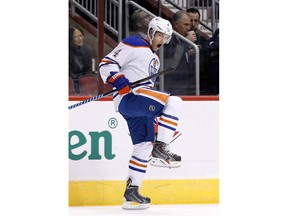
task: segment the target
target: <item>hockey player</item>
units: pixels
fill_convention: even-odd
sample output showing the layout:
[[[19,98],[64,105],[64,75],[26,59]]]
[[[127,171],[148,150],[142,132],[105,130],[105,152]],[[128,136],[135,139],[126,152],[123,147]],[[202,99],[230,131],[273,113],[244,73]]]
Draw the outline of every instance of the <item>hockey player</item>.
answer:
[[[118,90],[113,96],[115,108],[124,118],[127,122],[133,145],[133,149],[131,158],[129,162],[128,177],[124,198],[123,209],[142,209],[149,208],[150,204],[150,198],[139,195],[139,188],[142,183],[152,151],[151,165],[171,168],[180,166],[181,157],[171,152],[168,145],[172,138],[177,126],[179,115],[182,105],[182,101],[180,97],[174,96],[170,96],[170,94],[152,89],[154,85],[155,79],[151,79],[131,87],[131,83],[143,78],[147,77],[158,72],[160,66],[160,62],[157,51],[166,43],[169,43],[173,31],[170,22],[160,17],[155,17],[150,21],[146,39],[135,36],[130,36],[121,41],[114,50],[102,59],[99,65],[99,71],[104,82],[112,85]],[[154,140],[154,118],[159,117],[157,140]]]

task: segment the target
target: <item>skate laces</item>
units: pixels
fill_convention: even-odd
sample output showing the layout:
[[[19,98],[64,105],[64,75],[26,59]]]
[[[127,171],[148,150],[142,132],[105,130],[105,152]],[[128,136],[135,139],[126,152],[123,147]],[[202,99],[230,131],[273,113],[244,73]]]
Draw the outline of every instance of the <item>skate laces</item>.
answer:
[[[137,189],[134,194],[139,197],[142,201],[140,202],[143,202],[144,201],[145,203],[148,198],[143,196],[139,193],[139,190]]]
[[[137,189],[137,192],[136,192],[138,196],[145,200],[147,198],[143,196],[142,196]]]
[[[170,146],[168,144],[164,143],[162,145],[163,149],[162,147],[164,153],[165,153],[170,156],[175,157],[173,156],[178,156],[178,155],[170,151]]]
[[[134,195],[138,196],[142,199],[143,199],[147,198],[143,196],[139,193],[139,187],[138,186],[134,186],[130,185],[130,189],[132,189],[134,194]]]

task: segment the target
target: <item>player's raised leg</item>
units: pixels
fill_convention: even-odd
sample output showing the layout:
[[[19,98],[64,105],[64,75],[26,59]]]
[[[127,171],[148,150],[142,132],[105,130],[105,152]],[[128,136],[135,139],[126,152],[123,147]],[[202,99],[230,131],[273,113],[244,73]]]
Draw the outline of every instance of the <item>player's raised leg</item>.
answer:
[[[181,166],[181,156],[178,155],[170,151],[170,147],[169,144],[172,139],[177,127],[179,119],[179,115],[182,105],[182,99],[178,97],[174,96],[170,96],[165,107],[161,116],[158,123],[158,130],[157,139],[154,144],[152,152],[152,157],[149,163],[153,166],[165,167],[172,168],[176,168]]]

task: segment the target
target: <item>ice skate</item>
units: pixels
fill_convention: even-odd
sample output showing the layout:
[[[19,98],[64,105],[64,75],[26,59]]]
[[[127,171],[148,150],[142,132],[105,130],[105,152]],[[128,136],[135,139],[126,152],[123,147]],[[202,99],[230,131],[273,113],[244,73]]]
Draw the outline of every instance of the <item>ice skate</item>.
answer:
[[[122,208],[126,210],[139,210],[146,209],[150,207],[150,202],[151,202],[150,198],[146,197],[143,197],[143,196],[139,194],[139,187],[137,186],[131,185],[131,180],[130,177],[127,181],[126,190],[124,194],[124,198]]]
[[[172,153],[169,149],[169,145],[163,142],[156,141],[154,144],[154,146],[152,152],[152,156],[150,160],[150,164],[153,166],[163,167],[172,168],[177,168],[181,166],[181,156],[177,155],[178,154]]]

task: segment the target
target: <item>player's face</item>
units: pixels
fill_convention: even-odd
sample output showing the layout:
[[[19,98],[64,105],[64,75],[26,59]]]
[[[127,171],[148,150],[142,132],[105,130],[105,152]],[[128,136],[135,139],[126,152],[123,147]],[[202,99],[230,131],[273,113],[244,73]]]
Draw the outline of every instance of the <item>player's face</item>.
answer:
[[[156,32],[154,35],[154,37],[152,43],[152,48],[154,51],[158,51],[167,41],[169,39],[169,35],[159,32]]]

